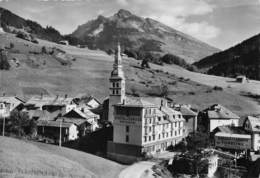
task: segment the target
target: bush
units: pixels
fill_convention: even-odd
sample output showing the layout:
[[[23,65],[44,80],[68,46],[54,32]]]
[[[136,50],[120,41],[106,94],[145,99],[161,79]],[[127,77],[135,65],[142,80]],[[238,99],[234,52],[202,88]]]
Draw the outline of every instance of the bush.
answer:
[[[45,46],[43,46],[41,50],[41,51],[43,54],[47,54],[47,51]]]
[[[11,112],[10,119],[10,125],[8,125],[9,129],[8,130],[12,133],[16,134],[18,136],[24,136],[25,134],[29,134],[31,130],[30,126],[32,126],[32,124],[30,124],[30,122],[28,114],[24,112],[20,112],[16,110],[15,110]]]
[[[14,48],[14,44],[12,43],[10,43],[10,49],[13,49]]]
[[[129,49],[127,49],[123,52],[129,57],[131,57],[135,59],[138,59],[138,55],[137,55],[136,51]]]
[[[214,90],[219,91],[223,91],[223,88],[218,86],[214,86],[213,89]]]

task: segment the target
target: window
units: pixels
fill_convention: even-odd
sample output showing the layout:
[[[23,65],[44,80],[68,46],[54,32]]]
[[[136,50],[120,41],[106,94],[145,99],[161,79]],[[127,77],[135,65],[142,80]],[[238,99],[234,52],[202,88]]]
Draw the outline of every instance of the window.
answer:
[[[144,142],[148,141],[147,140],[147,137],[145,135],[144,137]]]
[[[158,117],[158,121],[161,121],[161,117]]]
[[[155,140],[155,135],[151,136],[153,137],[153,140]]]
[[[149,141],[151,141],[151,136],[149,136]]]
[[[129,126],[126,126],[126,132],[129,132]]]
[[[113,87],[114,89],[115,87],[115,83],[112,83]]]
[[[116,87],[119,88],[119,83],[116,83]]]
[[[160,133],[158,136],[158,139],[160,139]]]
[[[129,137],[130,136],[126,135],[126,142],[129,142]]]

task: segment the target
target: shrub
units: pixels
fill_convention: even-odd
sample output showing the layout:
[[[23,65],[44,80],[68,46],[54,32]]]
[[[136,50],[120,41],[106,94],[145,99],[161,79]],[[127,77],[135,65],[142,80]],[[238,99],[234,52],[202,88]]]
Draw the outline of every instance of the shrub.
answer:
[[[28,114],[24,112],[20,112],[16,110],[15,110],[11,112],[10,119],[9,131],[12,133],[16,134],[18,136],[22,136],[26,134],[30,126],[30,122]]]
[[[169,93],[169,88],[167,84],[163,83],[160,87],[160,96],[163,97],[167,97]]]
[[[141,68],[150,68],[149,62],[147,61],[150,61],[146,58],[145,57],[142,61],[141,66]]]
[[[47,54],[47,51],[45,46],[43,46],[41,50],[41,51],[43,54]]]
[[[214,90],[219,91],[223,91],[223,88],[218,86],[214,86],[213,89]]]
[[[10,49],[13,49],[14,48],[14,44],[12,43],[10,43]]]

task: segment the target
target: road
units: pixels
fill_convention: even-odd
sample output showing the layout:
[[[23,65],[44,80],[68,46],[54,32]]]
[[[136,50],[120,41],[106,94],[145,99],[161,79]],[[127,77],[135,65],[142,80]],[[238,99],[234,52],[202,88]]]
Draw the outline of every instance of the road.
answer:
[[[151,169],[153,165],[157,164],[155,162],[143,161],[141,162],[139,162],[132,165],[126,168],[119,174],[119,178],[140,178],[145,171]]]

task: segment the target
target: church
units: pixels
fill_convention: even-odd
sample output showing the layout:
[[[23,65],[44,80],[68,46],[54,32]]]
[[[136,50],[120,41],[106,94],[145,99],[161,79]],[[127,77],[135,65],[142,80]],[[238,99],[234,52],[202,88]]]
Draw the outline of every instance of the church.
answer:
[[[120,49],[120,45],[118,45],[110,78],[110,86],[109,103],[108,120],[113,124],[113,140],[108,142],[107,149],[107,156],[114,160],[125,163],[131,163],[138,160],[144,156],[151,156],[163,152],[170,146],[179,143],[187,134],[187,130],[184,125],[184,119],[181,113],[167,106],[167,102],[164,98],[144,97],[138,97],[126,96],[125,80]]]

